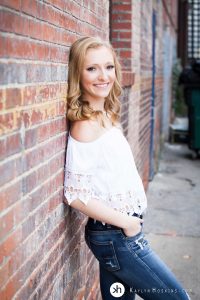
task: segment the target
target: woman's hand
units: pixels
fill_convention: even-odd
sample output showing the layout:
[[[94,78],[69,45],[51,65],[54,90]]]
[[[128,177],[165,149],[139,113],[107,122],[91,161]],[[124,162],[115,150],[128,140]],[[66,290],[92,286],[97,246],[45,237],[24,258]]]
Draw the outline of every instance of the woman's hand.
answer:
[[[124,234],[128,237],[132,237],[138,234],[141,230],[141,223],[143,223],[143,219],[137,218],[139,217],[131,216],[130,219],[129,223],[130,223],[128,227],[127,228],[123,228]]]

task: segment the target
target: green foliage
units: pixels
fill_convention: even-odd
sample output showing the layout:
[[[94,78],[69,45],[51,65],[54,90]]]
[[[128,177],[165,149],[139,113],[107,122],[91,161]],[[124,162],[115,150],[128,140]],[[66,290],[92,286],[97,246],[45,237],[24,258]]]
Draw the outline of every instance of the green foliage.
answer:
[[[182,85],[179,85],[179,77],[182,71],[182,68],[180,59],[177,59],[174,65],[173,64],[172,73],[172,106],[174,110],[175,114],[175,116],[180,117],[186,117],[187,115],[187,105],[185,104],[184,93],[184,89]]]

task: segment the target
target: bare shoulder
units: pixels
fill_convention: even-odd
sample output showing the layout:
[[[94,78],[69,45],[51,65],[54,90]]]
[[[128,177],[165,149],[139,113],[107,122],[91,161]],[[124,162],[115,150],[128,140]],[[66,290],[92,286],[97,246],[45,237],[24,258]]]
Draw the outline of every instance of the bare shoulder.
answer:
[[[81,142],[89,142],[93,141],[99,137],[100,128],[97,122],[90,120],[83,120],[81,121],[76,121],[72,123],[70,131],[70,135],[75,139]]]

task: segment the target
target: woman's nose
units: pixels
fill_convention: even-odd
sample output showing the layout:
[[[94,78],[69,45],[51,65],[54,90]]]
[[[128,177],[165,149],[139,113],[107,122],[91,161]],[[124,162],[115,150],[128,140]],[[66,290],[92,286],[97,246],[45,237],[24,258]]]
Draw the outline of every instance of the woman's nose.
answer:
[[[102,70],[99,72],[98,79],[101,80],[107,80],[108,79],[108,75],[106,71],[107,70]]]

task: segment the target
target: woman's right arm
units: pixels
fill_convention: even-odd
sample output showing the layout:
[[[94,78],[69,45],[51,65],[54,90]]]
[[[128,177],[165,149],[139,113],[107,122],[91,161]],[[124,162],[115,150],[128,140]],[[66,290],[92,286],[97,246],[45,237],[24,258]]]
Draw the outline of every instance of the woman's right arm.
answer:
[[[137,217],[129,216],[126,214],[115,210],[105,205],[98,200],[93,198],[88,201],[87,205],[86,205],[81,201],[78,199],[75,200],[69,205],[76,209],[80,211],[86,215],[94,219],[110,224],[117,226],[123,229],[125,234],[128,236],[132,236],[140,232],[141,228],[141,224],[143,220]]]

